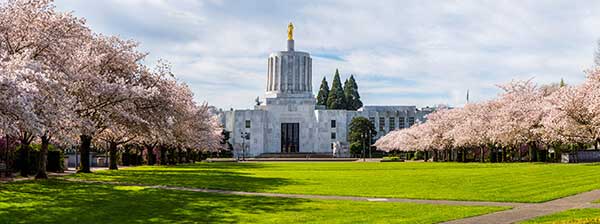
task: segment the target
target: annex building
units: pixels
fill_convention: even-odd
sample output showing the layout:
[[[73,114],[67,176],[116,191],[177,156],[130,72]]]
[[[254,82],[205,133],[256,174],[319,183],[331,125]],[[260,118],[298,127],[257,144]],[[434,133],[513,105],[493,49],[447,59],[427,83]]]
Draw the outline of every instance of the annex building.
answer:
[[[419,120],[423,121],[426,114],[432,112],[431,107],[420,110],[415,106],[364,106],[357,111],[337,110],[329,110],[316,105],[316,99],[313,93],[312,76],[312,59],[309,53],[295,50],[291,23],[288,31],[287,50],[270,53],[267,60],[266,79],[266,90],[263,101],[253,109],[245,109],[225,111],[220,111],[219,116],[225,130],[230,132],[230,140],[236,157],[253,157],[277,154],[323,154],[332,155],[334,146],[346,148],[346,152],[337,148],[336,156],[341,157],[350,156],[347,152],[348,140],[348,126],[354,117],[361,116],[370,119],[374,124],[378,132],[376,138],[384,135],[390,131],[396,129],[409,127]]]

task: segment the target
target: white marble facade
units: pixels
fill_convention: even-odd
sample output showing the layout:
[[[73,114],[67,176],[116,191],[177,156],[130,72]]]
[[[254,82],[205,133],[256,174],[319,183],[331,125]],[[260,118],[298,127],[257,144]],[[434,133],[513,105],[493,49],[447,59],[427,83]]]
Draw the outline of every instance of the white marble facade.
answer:
[[[294,51],[294,40],[288,40],[288,51],[273,52],[267,60],[267,68],[266,91],[264,101],[253,109],[241,110],[220,111],[219,114],[225,130],[231,132],[230,142],[234,148],[234,155],[239,156],[243,151],[246,157],[258,156],[264,153],[332,153],[333,143],[338,142],[347,145],[348,126],[353,117],[362,116],[371,119],[378,131],[378,137],[394,129],[408,127],[419,120],[423,119],[428,110],[419,110],[414,106],[365,106],[357,111],[335,110],[322,109],[315,106],[316,100],[312,91],[312,60],[309,53]],[[249,133],[249,139],[242,138],[242,133]]]

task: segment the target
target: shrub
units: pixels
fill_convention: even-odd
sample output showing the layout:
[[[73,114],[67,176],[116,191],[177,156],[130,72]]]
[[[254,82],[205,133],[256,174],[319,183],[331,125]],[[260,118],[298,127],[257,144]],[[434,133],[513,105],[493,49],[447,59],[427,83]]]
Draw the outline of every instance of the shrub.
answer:
[[[350,153],[355,156],[361,157],[362,155],[362,144],[358,142],[354,142],[350,144]]]
[[[399,159],[401,158],[394,156],[390,156],[392,157],[383,157],[381,161],[382,162],[402,162],[405,160]]]
[[[28,155],[25,159],[21,153],[17,153],[16,163],[16,167],[22,170],[22,166],[27,159],[28,167],[28,174],[34,175],[38,172],[39,164],[39,159],[41,155],[40,151],[41,145],[39,144],[31,144]],[[48,172],[64,172],[64,154],[58,149],[54,145],[50,144],[48,148],[47,166],[46,167]],[[18,148],[19,152],[21,149],[19,146]]]
[[[128,152],[124,152],[121,154],[121,158],[123,166],[130,166],[132,164],[133,156],[134,155],[132,155]]]
[[[411,159],[416,160],[420,160],[424,159],[424,153],[420,151],[416,151],[414,154],[414,157]]]
[[[59,150],[53,149],[55,150],[49,150],[47,160],[48,160],[47,165],[47,171],[52,172],[63,172],[64,170],[64,154]]]

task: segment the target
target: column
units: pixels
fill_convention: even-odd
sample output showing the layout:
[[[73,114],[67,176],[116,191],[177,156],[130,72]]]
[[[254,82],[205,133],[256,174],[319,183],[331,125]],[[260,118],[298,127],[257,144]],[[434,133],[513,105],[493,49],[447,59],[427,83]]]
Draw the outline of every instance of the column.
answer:
[[[309,91],[310,89],[309,85],[310,85],[308,70],[308,63],[309,57],[304,57],[304,72],[305,78],[304,76],[305,91]]]
[[[301,83],[300,90],[304,92],[305,90],[306,92],[306,57],[301,57],[301,76]]]
[[[274,71],[273,58],[270,58],[270,62],[269,66],[270,76],[271,81],[270,82],[270,90],[273,91],[274,89],[275,76]]]
[[[267,79],[266,92],[271,91],[271,82],[272,78],[271,67],[271,59],[269,56],[268,60],[267,64],[268,64],[267,75]]]
[[[294,56],[294,66],[293,64],[294,70],[294,90],[297,92],[301,91],[300,90],[300,57],[298,57]]]
[[[281,92],[286,92],[288,88],[287,87],[288,77],[287,70],[288,72],[287,65],[287,59],[285,55],[283,55],[282,57],[281,55],[280,71],[281,83],[280,88],[281,86]]]
[[[274,58],[275,59],[274,66],[274,75],[275,77],[274,90],[277,91],[281,88],[279,88],[280,82],[280,78],[278,66],[279,66],[279,59],[276,55]]]
[[[309,90],[310,91],[312,91],[312,60],[309,56],[308,59],[308,76],[309,84],[308,82]]]

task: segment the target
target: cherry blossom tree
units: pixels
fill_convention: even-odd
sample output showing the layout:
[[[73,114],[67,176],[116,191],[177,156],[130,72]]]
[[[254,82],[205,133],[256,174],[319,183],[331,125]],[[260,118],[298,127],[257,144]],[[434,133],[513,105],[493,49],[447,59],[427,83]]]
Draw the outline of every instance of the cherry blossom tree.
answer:
[[[138,51],[136,42],[94,33],[86,26],[84,20],[67,13],[56,12],[51,0],[30,1],[26,0],[9,0],[0,4],[0,110],[0,134],[20,137],[22,151],[26,153],[30,143],[39,136],[42,148],[38,178],[47,178],[45,170],[48,145],[52,139],[62,143],[71,143],[79,137],[82,162],[79,172],[90,172],[89,155],[90,145],[101,140],[108,143],[111,157],[111,168],[116,168],[117,149],[119,145],[135,140],[151,147],[147,147],[150,155],[155,145],[204,150],[217,148],[221,131],[216,118],[210,111],[208,105],[197,106],[188,87],[174,79],[169,66],[160,62],[155,70],[148,69],[142,62],[147,54]]]
[[[479,149],[480,162],[484,162],[485,151],[483,150],[487,148],[489,152],[495,150],[495,146],[497,142],[494,135],[492,135],[492,129],[490,126],[492,120],[496,118],[496,111],[498,111],[499,104],[493,100],[488,102],[476,103],[468,103],[464,108],[457,119],[462,121],[461,123],[456,125],[449,133],[454,140],[454,148],[466,148]]]
[[[24,101],[31,108],[29,112],[35,114],[36,118],[17,118],[12,120],[14,124],[32,123],[29,125],[23,125],[19,127],[24,156],[26,156],[29,144],[36,136],[40,137],[42,147],[39,165],[40,169],[35,178],[48,178],[45,171],[48,146],[53,134],[62,131],[71,124],[71,109],[68,105],[73,103],[65,90],[68,80],[61,68],[71,54],[71,50],[80,45],[82,37],[89,34],[89,30],[83,26],[83,21],[78,19],[67,13],[56,13],[50,1],[32,1],[10,0],[0,6],[0,33],[3,37],[0,41],[0,55],[4,55],[0,61],[13,63],[13,70],[28,71],[14,74],[20,74],[22,79],[34,86],[36,93]],[[68,137],[64,133],[59,136]]]
[[[499,96],[498,101],[499,107],[491,124],[494,128],[492,133],[499,144],[501,144],[504,148],[516,150],[517,158],[521,160],[520,146],[527,144],[530,148],[529,157],[531,161],[536,161],[537,148],[541,140],[542,119],[545,115],[544,111],[543,94],[535,84],[530,80],[526,81],[513,81],[507,84],[500,86],[505,92]]]
[[[555,143],[572,144],[577,145],[579,149],[585,149],[585,144],[592,144],[597,149],[600,142],[600,95],[598,90],[600,86],[600,71],[596,69],[588,71],[588,79],[582,85],[576,86],[566,86],[562,87],[547,98],[547,102],[551,105],[547,110],[548,115],[543,120],[544,128],[544,138],[547,143]]]
[[[37,116],[34,112],[34,105],[30,103],[38,96],[38,90],[33,82],[24,77],[33,76],[34,71],[24,66],[22,58],[18,59],[8,60],[15,57],[6,57],[0,58],[0,105],[2,109],[0,109],[0,132],[8,138],[11,136],[18,136],[20,143],[20,152],[22,157],[28,157],[30,144],[34,139],[35,135],[40,129],[39,120]],[[28,164],[24,160],[20,170],[22,176],[26,177],[29,175]]]

